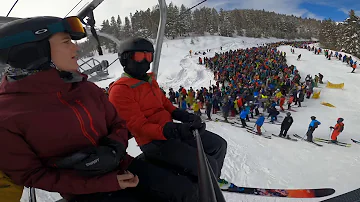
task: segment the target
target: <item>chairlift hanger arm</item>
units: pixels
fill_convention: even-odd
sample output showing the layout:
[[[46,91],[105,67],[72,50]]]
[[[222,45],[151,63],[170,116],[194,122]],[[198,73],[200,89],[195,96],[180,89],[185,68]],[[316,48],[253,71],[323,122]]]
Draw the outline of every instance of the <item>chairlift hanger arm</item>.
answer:
[[[88,24],[84,22],[84,19],[87,17],[93,17],[93,11],[105,0],[93,0],[92,2],[82,9],[81,9],[77,15],[81,21],[85,24]]]

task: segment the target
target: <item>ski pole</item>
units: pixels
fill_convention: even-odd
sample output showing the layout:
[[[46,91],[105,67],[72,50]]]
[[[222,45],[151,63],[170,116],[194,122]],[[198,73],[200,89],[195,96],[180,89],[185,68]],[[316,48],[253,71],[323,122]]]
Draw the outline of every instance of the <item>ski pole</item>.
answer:
[[[266,132],[267,132],[265,128],[262,126],[261,126],[265,133]]]
[[[212,169],[211,166],[210,166],[203,148],[203,146],[199,133],[197,129],[193,131],[193,134],[196,140],[197,144],[197,150],[198,162],[197,162],[199,178],[199,193],[200,201],[217,202],[225,202],[224,196],[223,195],[218,184]]]

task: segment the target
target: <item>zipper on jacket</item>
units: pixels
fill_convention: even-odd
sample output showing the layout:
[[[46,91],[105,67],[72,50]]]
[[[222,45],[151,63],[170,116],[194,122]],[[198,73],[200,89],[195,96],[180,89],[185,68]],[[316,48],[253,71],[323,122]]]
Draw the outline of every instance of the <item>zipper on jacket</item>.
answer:
[[[58,98],[62,104],[63,104],[67,106],[72,109],[76,116],[80,124],[81,129],[84,136],[95,146],[97,145],[96,141],[86,132],[85,125],[83,120],[81,116],[79,111],[73,106],[64,100],[64,98],[63,100],[60,92],[57,93]]]
[[[82,104],[80,100],[76,100],[76,103],[80,105],[84,110],[88,116],[88,117],[90,121],[90,126],[92,130],[96,135],[97,136],[99,137],[99,133],[95,130],[93,123],[93,120],[91,115],[87,108]]]

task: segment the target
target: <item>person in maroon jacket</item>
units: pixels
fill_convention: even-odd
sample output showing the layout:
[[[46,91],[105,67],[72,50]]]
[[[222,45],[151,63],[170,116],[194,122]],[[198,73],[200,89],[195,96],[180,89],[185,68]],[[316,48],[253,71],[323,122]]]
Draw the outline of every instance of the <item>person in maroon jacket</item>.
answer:
[[[174,174],[170,171],[130,156],[126,152],[129,135],[124,121],[119,118],[115,109],[103,91],[93,83],[86,81],[87,76],[78,72],[77,55],[78,48],[71,40],[83,39],[86,35],[78,17],[69,17],[64,19],[53,17],[36,17],[17,20],[7,24],[0,28],[0,62],[10,65],[2,79],[0,87],[0,169],[17,184],[29,187],[33,187],[53,192],[58,192],[67,199],[80,202],[101,201],[105,202],[120,201],[128,202],[143,201],[197,201],[197,185],[192,183],[187,177]]]

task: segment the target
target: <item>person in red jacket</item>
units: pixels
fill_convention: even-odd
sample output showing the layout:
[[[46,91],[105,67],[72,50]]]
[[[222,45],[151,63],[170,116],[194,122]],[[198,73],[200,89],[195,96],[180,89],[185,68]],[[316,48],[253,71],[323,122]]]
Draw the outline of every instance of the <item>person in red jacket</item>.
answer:
[[[179,171],[191,177],[198,178],[197,157],[197,148],[193,133],[193,129],[198,129],[204,146],[204,150],[214,173],[219,179],[219,181],[222,189],[229,185],[225,180],[220,179],[221,171],[226,153],[227,145],[226,141],[216,134],[205,130],[205,125],[199,116],[193,114],[175,107],[161,92],[158,84],[151,73],[147,74],[153,59],[154,48],[151,42],[142,38],[133,38],[126,41],[121,44],[121,49],[118,54],[125,73],[110,87],[109,94],[109,99],[113,104],[121,117],[125,119],[128,128],[147,158],[155,160],[175,168]],[[174,124],[173,119],[183,122]]]
[[[337,123],[334,128],[332,125],[331,127],[329,128],[333,130],[331,137],[331,141],[334,143],[338,142],[337,141],[337,138],[339,135],[344,129],[344,122],[343,124],[344,119],[342,118],[338,118]]]
[[[281,109],[281,111],[285,111],[284,110],[283,106],[285,102],[285,96],[282,96],[280,100],[280,104],[279,105]]]
[[[129,137],[125,122],[118,116],[115,108],[109,101],[105,93],[93,83],[87,81],[87,76],[78,72],[77,55],[78,47],[71,41],[84,38],[86,34],[80,20],[76,17],[61,18],[53,17],[36,17],[20,19],[9,23],[0,28],[0,63],[6,63],[10,66],[1,81],[0,92],[0,169],[18,185],[37,188],[53,192],[58,192],[67,199],[79,202],[148,201],[197,201],[196,185],[188,177],[175,175],[172,171],[150,164],[140,159],[135,159],[126,153]]]

